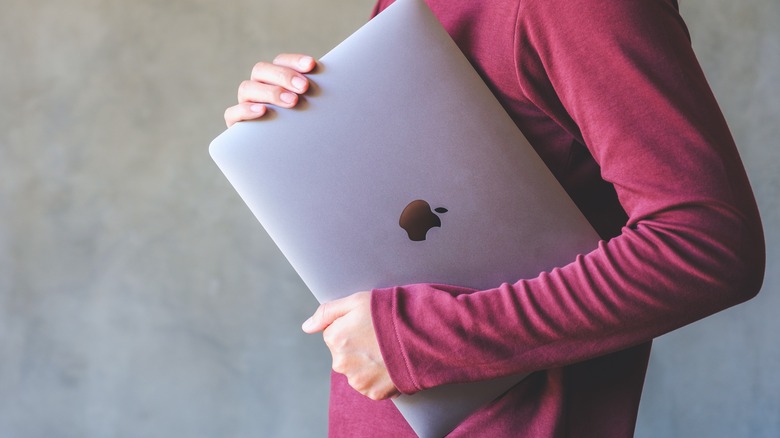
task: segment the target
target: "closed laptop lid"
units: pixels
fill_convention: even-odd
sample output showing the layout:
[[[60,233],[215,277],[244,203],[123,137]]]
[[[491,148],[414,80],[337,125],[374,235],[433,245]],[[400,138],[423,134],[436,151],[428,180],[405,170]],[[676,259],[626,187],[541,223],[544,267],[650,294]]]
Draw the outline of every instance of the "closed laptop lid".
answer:
[[[484,289],[530,277],[573,261],[576,255],[594,250],[599,238],[422,0],[398,0],[321,59],[317,70],[309,76],[312,86],[295,109],[274,109],[260,120],[234,124],[210,144],[212,157],[308,287],[321,303],[363,290],[415,283],[442,283]],[[475,410],[507,390],[524,376],[512,376],[496,381],[444,386],[393,400],[419,436],[444,436]]]

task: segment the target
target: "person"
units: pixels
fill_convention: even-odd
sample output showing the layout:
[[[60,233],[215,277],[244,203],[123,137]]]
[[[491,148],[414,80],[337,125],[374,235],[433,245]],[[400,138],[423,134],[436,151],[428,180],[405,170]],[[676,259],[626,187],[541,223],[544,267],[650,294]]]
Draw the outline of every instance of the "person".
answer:
[[[689,35],[675,0],[610,1],[606,0],[428,0],[430,7],[601,237],[597,248],[552,271],[480,292],[444,285],[417,284],[361,292],[321,306],[302,327],[308,333],[322,332],[333,359],[329,430],[331,436],[415,436],[387,398],[449,383],[483,380],[516,373],[533,373],[489,405],[473,414],[449,435],[455,437],[632,437],[653,338],[754,297],[762,285],[764,270],[764,237],[754,197],[730,132],[692,50]],[[311,56],[284,54],[269,63],[258,63],[239,89],[238,104],[225,111],[226,124],[262,117],[268,104],[290,109],[308,88],[307,75],[317,64]],[[375,15],[392,1],[378,0]]]

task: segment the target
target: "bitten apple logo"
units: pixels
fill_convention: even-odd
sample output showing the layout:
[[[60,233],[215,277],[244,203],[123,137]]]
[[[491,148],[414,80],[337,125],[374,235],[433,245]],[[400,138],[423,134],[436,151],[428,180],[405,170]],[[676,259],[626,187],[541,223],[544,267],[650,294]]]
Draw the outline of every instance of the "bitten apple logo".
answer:
[[[448,211],[446,208],[440,207],[432,211],[430,205],[425,200],[415,200],[408,204],[400,216],[399,224],[407,233],[409,238],[413,241],[421,241],[426,240],[427,232],[434,227],[441,227],[441,219],[436,213],[444,214]]]

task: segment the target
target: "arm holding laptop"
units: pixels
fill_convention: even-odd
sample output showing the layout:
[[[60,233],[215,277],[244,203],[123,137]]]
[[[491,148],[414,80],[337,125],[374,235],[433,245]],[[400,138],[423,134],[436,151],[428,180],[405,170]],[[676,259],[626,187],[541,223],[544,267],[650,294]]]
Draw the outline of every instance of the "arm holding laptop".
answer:
[[[464,312],[473,314],[489,326],[478,350],[483,351],[485,343],[498,345],[511,325],[528,330],[520,338],[538,347],[518,354],[526,363],[513,358],[509,364],[478,374],[483,379],[516,372],[528,372],[582,360],[641,342],[743,300],[758,289],[763,265],[759,257],[736,238],[746,238],[761,248],[760,228],[753,213],[699,194],[699,199],[654,208],[651,202],[642,202],[643,191],[624,194],[631,220],[623,234],[559,270],[474,295],[455,287],[416,285],[375,291],[375,306],[387,311],[398,306],[429,309],[437,318],[405,318],[402,324],[410,334],[417,331],[431,336],[432,341],[406,343],[391,341],[397,333],[387,328],[395,316],[384,312],[385,345],[395,353],[389,360],[399,361],[408,353],[398,350],[403,344],[419,346],[413,355],[427,356],[426,367],[435,362],[442,368],[449,366],[437,353],[433,344],[450,345]],[[382,359],[371,319],[371,295],[362,291],[350,297],[321,305],[303,327],[307,333],[321,332],[333,356],[333,369],[347,376],[352,387],[373,399],[385,399],[398,393]],[[305,74],[317,66],[313,58],[307,55],[281,54],[270,63],[260,62],[252,70],[251,79],[240,84],[237,104],[224,112],[227,125],[264,116],[267,104],[290,108],[309,87]],[[429,380],[414,374],[414,363],[408,373],[400,377],[403,393],[411,393],[472,375],[467,369],[455,373],[459,378]],[[704,146],[705,155],[691,156],[687,163],[721,159],[720,155],[733,155],[730,136],[719,135],[720,145]],[[715,175],[707,184],[725,193],[727,185],[747,186],[739,171],[734,175]],[[671,193],[681,187],[677,180],[686,172],[700,172],[698,165],[690,169],[669,169],[666,181],[675,187],[658,187]],[[708,124],[722,124],[716,107],[699,117],[709,117]],[[608,309],[621,301],[622,312],[627,312],[631,325]],[[593,151],[607,164],[614,159],[606,148]],[[634,179],[657,173],[635,169]],[[569,333],[578,326],[587,342]],[[665,281],[665,294],[660,292],[657,281]],[[623,321],[624,330],[617,330],[617,320]],[[644,169],[656,169],[654,165],[642,163]],[[733,238],[720,237],[727,229]],[[666,152],[679,155],[686,151],[676,150]],[[584,111],[580,117],[594,117]],[[490,363],[502,363],[497,356]],[[691,124],[686,119],[674,123]],[[649,179],[645,188],[654,187]],[[582,98],[571,103],[578,106]]]
[[[615,236],[608,236],[591,252],[577,257],[565,266],[489,290],[472,292],[452,286],[412,285],[372,291],[374,327],[393,383],[404,394],[453,382],[486,379],[516,373],[563,368],[569,380],[579,370],[591,381],[610,381],[594,362],[576,368],[576,364],[640,346],[649,352],[649,340],[754,297],[761,288],[765,264],[765,250],[761,223],[750,185],[729,129],[697,61],[675,1],[615,2],[595,0],[523,1],[517,14],[514,54],[516,87],[521,90],[521,114],[541,115],[535,120],[517,117],[530,134],[541,125],[561,132],[572,144],[582,145],[596,162],[601,179],[611,184],[628,219]],[[528,137],[536,148],[555,143],[546,137],[541,144]],[[629,372],[612,360],[613,372]],[[630,382],[641,385],[643,375]]]
[[[321,306],[303,328],[309,333],[322,331],[333,356],[334,370],[345,375],[356,390],[375,399],[411,393],[449,383],[474,381],[540,370],[558,369],[644,344],[651,339],[753,297],[760,289],[764,268],[764,241],[755,201],[731,135],[691,49],[687,33],[672,0],[648,2],[565,2],[527,2],[517,21],[516,83],[532,114],[542,114],[555,123],[553,128],[585,147],[598,165],[602,179],[613,185],[628,219],[620,233],[560,268],[487,291],[473,291],[454,286],[410,285],[359,293]],[[262,117],[267,103],[291,108],[305,89],[292,84],[315,66],[310,57],[283,54],[270,64],[259,64],[239,90],[239,104],[225,111],[226,124]],[[604,377],[592,368],[568,369],[557,382],[571,381],[574,374]]]

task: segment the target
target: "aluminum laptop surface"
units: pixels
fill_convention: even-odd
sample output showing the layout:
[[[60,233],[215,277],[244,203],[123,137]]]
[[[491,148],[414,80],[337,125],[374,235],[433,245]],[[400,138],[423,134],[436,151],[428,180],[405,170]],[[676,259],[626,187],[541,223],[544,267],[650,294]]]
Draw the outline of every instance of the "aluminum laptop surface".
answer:
[[[576,255],[594,250],[599,238],[422,0],[398,0],[321,59],[318,70],[310,76],[312,88],[295,109],[276,109],[260,120],[235,124],[212,142],[209,153],[320,303],[364,290],[416,283],[442,283],[485,289],[527,278],[573,261]],[[477,409],[501,395],[525,376],[511,376],[493,381],[447,385],[392,400],[418,435],[425,437],[444,436]],[[399,223],[403,210],[414,200],[425,200],[441,224],[430,229],[421,241],[413,241]]]

